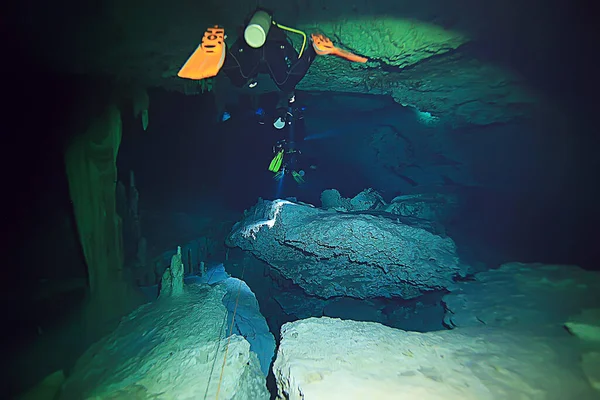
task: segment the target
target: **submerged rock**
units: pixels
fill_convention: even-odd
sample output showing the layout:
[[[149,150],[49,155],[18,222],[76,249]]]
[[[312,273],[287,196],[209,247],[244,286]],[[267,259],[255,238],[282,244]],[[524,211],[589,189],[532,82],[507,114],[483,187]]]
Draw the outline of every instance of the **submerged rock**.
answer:
[[[214,398],[218,395],[221,399],[269,399],[265,378],[260,369],[259,361],[246,339],[235,334],[228,339],[228,328],[225,323],[228,313],[221,302],[226,292],[225,286],[189,285],[183,293],[176,297],[169,297],[144,305],[123,319],[115,331],[90,347],[78,361],[63,388],[61,399],[76,399],[89,398],[102,399],[125,398],[129,399],[162,398]],[[226,359],[222,376],[220,370]]]
[[[514,263],[503,264],[499,269],[478,273],[473,281],[459,282],[449,288],[451,293],[442,298],[446,308],[444,320],[445,325],[452,328],[473,327],[499,328],[516,332],[559,337],[564,336],[567,331],[574,336],[573,341],[579,341],[576,351],[571,352],[591,386],[597,391],[596,399],[600,391],[600,274],[582,269],[576,266]],[[581,398],[571,393],[563,398]]]
[[[382,208],[387,212],[403,216],[419,218],[442,223],[448,222],[456,213],[458,208],[458,199],[456,195],[435,193],[424,193],[420,194],[415,194],[398,196],[393,199],[390,204]]]
[[[263,374],[267,376],[275,353],[276,343],[273,335],[270,331],[265,318],[261,313],[257,298],[245,281],[230,276],[225,270],[222,263],[211,268],[202,276],[189,277],[185,282],[190,282],[214,284],[219,284],[225,287],[227,292],[223,299],[223,304],[228,310],[227,326],[233,328],[233,333],[244,337],[250,343],[251,349],[258,356]],[[235,313],[235,324],[231,324]]]
[[[424,333],[408,332],[387,327],[376,323],[334,319],[323,317],[297,321],[285,324],[282,328],[282,339],[273,368],[277,384],[279,397],[292,400],[305,399],[351,400],[356,399],[392,399],[421,400],[434,399],[479,400],[527,398],[554,399],[596,399],[596,395],[582,374],[573,351],[574,343],[568,338],[543,338],[524,335],[517,332],[483,327]]]
[[[342,198],[338,190],[334,189],[328,189],[323,191],[320,196],[322,208],[332,210],[342,211],[346,212],[351,211],[370,211],[383,208],[387,205],[384,199],[378,192],[371,188],[369,188],[362,191],[352,198]]]
[[[480,326],[484,325],[522,330],[527,329],[544,329],[557,328],[561,330],[570,317],[580,313],[583,309],[600,306],[600,274],[587,271],[575,266],[514,263],[503,264],[499,269],[477,273],[473,281],[457,282],[449,287],[450,293],[443,298],[446,307],[445,324],[450,327]]]
[[[309,294],[325,298],[344,296],[359,298],[382,297],[401,297],[407,299],[421,295],[425,291],[443,289],[452,284],[453,278],[466,273],[466,267],[459,262],[454,242],[449,238],[437,235],[421,227],[408,225],[396,219],[364,213],[343,213],[320,210],[311,206],[282,200],[272,201],[261,201],[246,214],[243,220],[234,226],[227,240],[228,244],[249,251],[301,287]]]
[[[160,298],[180,296],[184,291],[184,266],[182,260],[181,247],[178,247],[176,254],[172,256],[170,267],[166,269],[163,275],[161,283],[160,294]]]

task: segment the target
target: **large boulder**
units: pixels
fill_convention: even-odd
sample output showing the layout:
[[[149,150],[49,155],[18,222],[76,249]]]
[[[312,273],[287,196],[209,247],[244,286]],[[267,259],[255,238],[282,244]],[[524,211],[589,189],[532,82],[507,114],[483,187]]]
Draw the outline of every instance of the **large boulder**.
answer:
[[[326,298],[344,296],[359,298],[382,297],[395,297],[412,298],[430,290],[441,290],[451,285],[455,277],[466,273],[467,267],[460,263],[454,242],[450,238],[437,235],[420,226],[412,226],[401,222],[397,219],[366,213],[344,213],[320,210],[312,206],[283,200],[271,201],[260,200],[245,216],[243,220],[235,224],[227,240],[228,245],[237,246],[252,253],[304,289],[308,294]]]
[[[450,328],[478,327],[499,328],[516,332],[558,336],[568,331],[580,341],[576,358],[591,386],[600,393],[600,286],[600,274],[570,265],[557,265],[510,263],[502,265],[499,269],[477,273],[473,281],[459,282],[449,288],[450,292],[442,299],[447,311],[443,323]],[[573,399],[577,396],[566,396]]]
[[[419,218],[442,223],[447,222],[453,218],[458,209],[458,196],[452,194],[430,193],[418,193],[398,196],[391,200],[390,204],[385,205],[383,208],[386,212],[403,216]]]
[[[524,335],[518,332],[482,327],[423,333],[402,331],[376,323],[334,319],[323,317],[297,321],[285,324],[280,332],[282,337],[273,369],[280,398],[308,400],[312,399],[347,400],[357,399],[453,400],[534,399],[558,400],[567,399],[597,399],[597,395],[584,377],[578,364],[577,343],[570,337],[541,337]]]
[[[576,266],[514,263],[506,263],[498,269],[477,273],[472,281],[456,282],[449,287],[450,293],[442,298],[446,308],[445,323],[448,327],[489,326],[520,330],[529,330],[562,329],[566,322],[586,309],[600,306],[600,274],[584,270]]]
[[[125,398],[130,399],[163,398],[204,398],[269,399],[264,375],[261,371],[258,359],[247,340],[235,334],[228,340],[228,330],[226,325],[227,311],[221,302],[226,293],[225,285],[190,285],[179,296],[162,298],[155,302],[144,305],[123,319],[115,331],[91,346],[78,361],[63,388],[61,399],[80,399],[85,398],[106,399]],[[222,373],[221,365],[226,359],[226,363]]]

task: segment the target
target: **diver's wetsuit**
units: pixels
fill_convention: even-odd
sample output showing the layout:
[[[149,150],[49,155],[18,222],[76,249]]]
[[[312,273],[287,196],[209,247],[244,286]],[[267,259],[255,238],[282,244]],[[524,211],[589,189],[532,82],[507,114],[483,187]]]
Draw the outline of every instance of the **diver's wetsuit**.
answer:
[[[301,58],[298,58],[298,54],[289,40],[284,30],[275,26],[271,26],[268,33],[265,44],[259,48],[252,48],[244,40],[243,31],[239,34],[238,38],[227,51],[222,69],[236,87],[241,87],[247,84],[260,73],[268,73],[281,91],[287,93],[292,92],[300,81],[305,75],[316,56],[316,52],[311,44],[307,43]]]

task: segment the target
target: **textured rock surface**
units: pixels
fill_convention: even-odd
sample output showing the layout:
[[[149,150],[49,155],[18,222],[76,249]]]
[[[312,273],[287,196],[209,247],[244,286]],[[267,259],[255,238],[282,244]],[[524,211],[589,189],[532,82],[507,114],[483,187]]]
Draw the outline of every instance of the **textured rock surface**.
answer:
[[[228,244],[250,251],[257,257],[265,261],[301,287],[309,294],[325,298],[340,296],[349,296],[358,298],[399,296],[408,299],[420,295],[422,291],[442,289],[451,284],[453,277],[465,272],[457,257],[454,242],[449,238],[443,238],[420,227],[409,226],[394,219],[366,214],[352,214],[323,211],[307,205],[278,200],[274,202],[261,201],[246,214],[245,218],[234,226],[228,240]]]
[[[444,118],[454,124],[487,124],[512,120],[530,112],[535,100],[520,78],[508,69],[469,51],[467,46],[495,29],[503,42],[511,43],[511,35],[519,37],[520,33],[515,25],[522,28],[527,21],[529,37],[520,37],[518,42],[541,41],[544,36],[537,34],[547,21],[537,13],[532,15],[530,2],[505,1],[481,2],[466,1],[450,6],[443,1],[417,2],[406,0],[392,2],[380,0],[348,3],[344,1],[298,0],[286,2],[263,0],[261,6],[274,10],[277,21],[309,32],[321,31],[332,38],[338,46],[368,57],[371,61],[365,65],[358,65],[333,57],[319,57],[298,88],[302,90],[350,92],[391,95],[398,102]],[[231,42],[236,36],[236,29],[255,5],[239,0],[225,3],[212,0],[194,4],[186,3],[176,8],[165,2],[133,0],[128,2],[106,1],[87,6],[79,4],[41,4],[21,10],[19,21],[27,21],[27,26],[21,26],[34,47],[32,51],[61,71],[97,75],[108,75],[138,86],[157,86],[193,93],[206,89],[206,84],[178,79],[175,74],[201,40],[204,29],[215,24],[224,26]],[[508,26],[515,27],[515,32],[506,32]],[[540,44],[533,42],[531,48],[539,48]]]
[[[565,322],[585,309],[600,306],[600,274],[583,270],[575,266],[535,264],[510,263],[502,265],[499,269],[477,273],[474,281],[458,282],[448,288],[452,292],[443,298],[447,311],[444,321],[449,327],[483,326],[481,325],[518,329],[562,328]]]
[[[273,368],[277,382],[279,397],[289,399],[398,399],[399,393],[406,400],[448,399],[475,400],[502,399],[592,399],[597,398],[578,366],[574,340],[567,336],[550,338],[530,336],[512,332],[481,327],[426,333],[405,332],[374,323],[324,318],[312,318],[285,324],[282,328],[282,339]]]
[[[519,332],[543,332],[555,335],[563,333],[565,328],[581,341],[578,351],[580,355],[577,359],[590,385],[600,394],[600,330],[598,318],[600,311],[600,274],[584,270],[576,266],[510,263],[502,265],[499,269],[478,273],[474,281],[460,282],[449,288],[451,293],[443,297],[446,308],[445,325],[452,327],[463,327],[476,326],[499,327]]]
[[[181,247],[178,247],[176,254],[172,256],[170,267],[166,269],[163,275],[161,283],[160,294],[161,298],[182,295],[184,290],[184,267],[182,259]]]
[[[321,203],[322,208],[327,209],[346,211],[350,208],[349,199],[343,198],[337,189],[327,189],[322,192],[320,197]]]
[[[585,309],[580,315],[573,315],[565,325],[569,331],[584,341],[588,342],[600,348],[600,308],[594,309]]]
[[[385,201],[379,193],[371,188],[367,188],[359,193],[352,198],[342,198],[338,190],[334,189],[328,189],[323,191],[320,198],[321,200],[322,208],[340,211],[370,211],[383,208],[387,205]]]
[[[259,362],[246,339],[233,334],[225,355],[226,337],[226,308],[221,304],[225,291],[224,286],[190,285],[181,296],[162,299],[142,306],[121,321],[117,329],[92,346],[79,360],[64,386],[61,399],[95,398],[100,399],[117,398],[140,399],[161,397],[168,398],[215,398],[219,384],[223,358],[227,358],[218,398],[229,399],[269,399],[265,379],[260,370]]]
[[[235,323],[233,326],[233,333],[244,337],[250,343],[251,349],[258,356],[263,374],[267,377],[275,351],[276,344],[273,335],[269,330],[265,318],[261,313],[259,305],[255,295],[245,281],[232,277],[226,273],[222,263],[207,270],[206,274],[200,277],[197,276],[188,278],[185,282],[208,283],[212,285],[219,283],[226,288],[227,292],[223,299],[223,305],[227,308],[228,314],[227,326],[231,328],[231,321],[235,312]]]
[[[524,117],[531,112],[537,101],[535,94],[525,86],[525,82],[515,74],[473,58],[457,51],[422,60],[409,67],[389,69],[372,66],[355,66],[333,58],[321,57],[316,60],[308,75],[298,84],[298,89],[312,91],[324,90],[323,81],[327,80],[327,89],[332,91],[381,95],[391,95],[398,104],[413,107],[420,112],[429,113],[435,117],[441,117],[455,127],[470,124],[484,125],[496,123],[504,123]],[[448,71],[453,71],[452,77],[448,76]]]
[[[582,341],[583,354],[581,360],[581,365],[591,385],[598,391],[600,397],[600,308],[585,309],[580,315],[572,316],[565,325],[568,330]]]
[[[234,276],[241,276],[243,270],[244,281],[251,287],[259,302],[261,313],[266,316],[272,331],[279,333],[279,329],[284,323],[306,318],[323,316],[363,321],[378,322],[388,326],[400,329],[423,332],[444,329],[442,325],[444,310],[441,299],[445,292],[433,292],[408,301],[398,298],[379,298],[359,299],[341,296],[327,299],[307,295],[303,289],[289,280],[281,277],[279,272],[250,254],[239,249],[232,249],[225,269]]]
[[[233,333],[244,337],[250,343],[251,349],[258,357],[261,368],[265,376],[267,375],[275,352],[275,340],[267,325],[265,318],[262,314],[255,294],[245,281],[232,277],[225,271],[222,263],[209,268],[202,274],[185,276],[185,285],[200,284],[220,285],[227,290],[222,302],[227,310],[227,328],[231,327],[234,310],[236,314],[236,320],[233,326]],[[142,288],[149,302],[157,298],[158,286]]]
[[[355,196],[349,201],[353,211],[363,211],[376,210],[379,206],[383,206],[386,204],[383,198],[373,189],[369,188],[362,191]]]
[[[403,216],[413,217],[440,222],[446,222],[451,219],[457,210],[458,204],[458,197],[450,194],[429,193],[424,194],[404,195],[395,197],[388,206],[381,207],[387,212]]]
[[[404,217],[442,223],[447,222],[452,218],[457,211],[459,203],[459,199],[457,195],[449,193],[427,193],[413,194],[397,196],[388,204],[378,192],[370,188],[362,191],[352,198],[343,198],[337,189],[330,189],[324,190],[321,194],[321,200],[322,208],[330,210],[343,211],[379,211]]]

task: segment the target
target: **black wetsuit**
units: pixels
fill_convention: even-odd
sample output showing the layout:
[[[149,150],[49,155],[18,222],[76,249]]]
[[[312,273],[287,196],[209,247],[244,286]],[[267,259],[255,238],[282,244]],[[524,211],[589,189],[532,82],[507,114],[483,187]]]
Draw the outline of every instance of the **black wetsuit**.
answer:
[[[308,42],[300,59],[298,54],[289,40],[284,30],[274,25],[269,30],[265,44],[259,48],[252,48],[245,42],[242,31],[234,43],[227,51],[222,70],[229,78],[234,86],[241,87],[246,85],[260,73],[269,74],[279,89],[283,92],[292,92],[300,81],[305,75],[316,56],[313,46]]]

